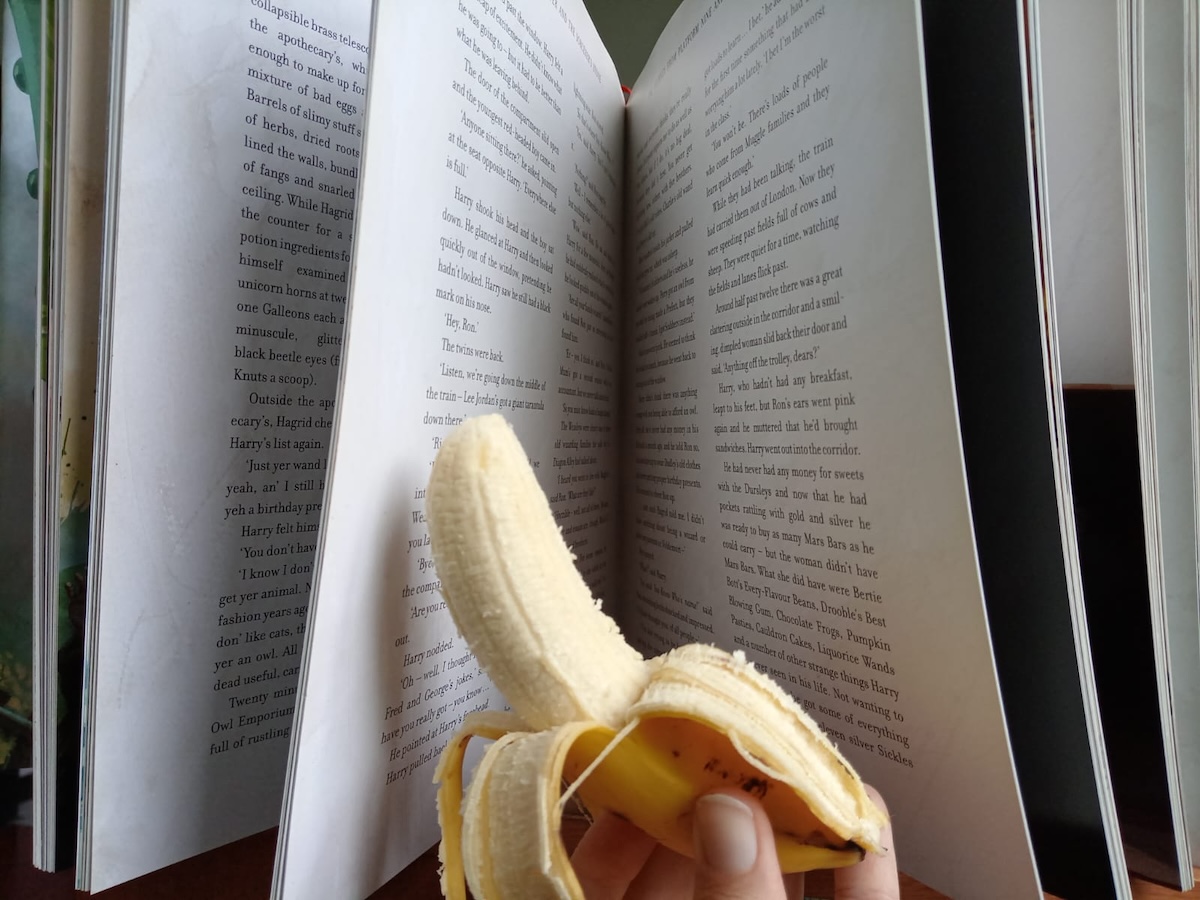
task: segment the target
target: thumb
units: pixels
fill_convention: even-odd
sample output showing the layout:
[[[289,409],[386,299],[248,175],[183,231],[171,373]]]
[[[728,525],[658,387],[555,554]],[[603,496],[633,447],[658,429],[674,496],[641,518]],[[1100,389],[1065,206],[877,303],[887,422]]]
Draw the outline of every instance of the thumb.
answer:
[[[694,899],[699,900],[786,900],[783,881],[775,849],[772,829],[765,813],[757,802],[745,794],[715,793],[700,798],[695,805],[693,826],[696,866]]]

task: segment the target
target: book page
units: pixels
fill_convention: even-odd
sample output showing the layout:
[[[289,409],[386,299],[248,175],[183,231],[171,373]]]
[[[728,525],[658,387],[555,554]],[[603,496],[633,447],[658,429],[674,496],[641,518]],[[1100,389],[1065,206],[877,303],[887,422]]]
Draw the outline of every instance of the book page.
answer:
[[[1127,29],[1132,6],[1085,3],[1080,0],[1042,0],[1037,6],[1040,100],[1034,127],[1043,163],[1044,230],[1052,331],[1057,361],[1054,399],[1070,458],[1070,496],[1078,529],[1078,551],[1101,718],[1125,856],[1130,870],[1177,885],[1191,870],[1185,863],[1174,729],[1168,692],[1160,525],[1151,472],[1153,415],[1150,315],[1136,308],[1144,277],[1139,229],[1144,212],[1133,186],[1142,165],[1122,146],[1140,116],[1133,111],[1129,65],[1134,65]],[[1166,306],[1154,314],[1154,341],[1164,352],[1172,330]],[[1119,452],[1140,428],[1141,462]],[[1123,506],[1127,486],[1143,483],[1141,506]],[[1166,538],[1193,550],[1191,538],[1182,533]],[[1168,379],[1161,386],[1165,403],[1175,391]],[[1164,430],[1161,451],[1173,444]],[[1153,366],[1169,362],[1162,355]]]
[[[675,15],[630,98],[629,261],[637,289],[627,313],[632,343],[628,371],[634,398],[626,447],[637,462],[626,497],[631,631],[650,653],[687,640],[710,641],[745,654],[797,696],[868,781],[881,789],[896,820],[900,867],[951,896],[1040,896],[1003,720],[972,537],[948,348],[927,133],[919,18],[914,6],[800,1],[744,10],[728,4],[696,4]]]
[[[1189,846],[1193,857],[1200,851],[1200,694],[1194,687],[1200,680],[1200,628],[1197,605],[1195,503],[1192,463],[1192,435],[1188,332],[1184,106],[1185,102],[1184,7],[1169,0],[1155,0],[1132,5],[1141,39],[1140,54],[1131,62],[1136,68],[1134,110],[1139,126],[1138,210],[1144,269],[1132,316],[1139,357],[1136,369],[1143,451],[1143,501],[1148,524],[1147,539],[1161,583],[1152,586],[1151,595],[1162,606],[1164,646],[1160,649],[1159,667],[1166,675],[1160,683],[1161,703],[1171,711],[1177,760],[1171,776],[1178,779],[1184,808],[1176,823],[1176,841]],[[1191,867],[1184,847],[1179,848],[1185,878]],[[1185,838],[1184,821],[1193,823]]]
[[[514,424],[581,569],[598,597],[611,597],[615,474],[617,298],[624,103],[615,71],[578,1],[523,6],[464,0],[454,4],[381,4],[376,11],[369,116],[346,354],[299,717],[276,871],[276,897],[365,897],[438,839],[432,777],[439,754],[466,713],[502,703],[457,633],[438,591],[425,518],[424,494],[431,463],[444,436],[466,416],[499,411]]]
[[[1050,263],[1050,286],[1060,367],[1058,376],[1063,386],[1131,386],[1134,381],[1125,226],[1125,196],[1122,177],[1120,99],[1117,60],[1118,38],[1115,6],[1076,0],[1044,0],[1038,4],[1037,26],[1042,44],[1041,132],[1036,137],[1053,151],[1046,154],[1045,189],[1048,195],[1047,252]]]
[[[79,875],[95,891],[276,823],[292,716],[339,362],[366,79],[369,4],[239,0],[192,6],[164,1],[120,5],[119,110],[110,157],[110,261],[102,342],[101,411],[90,579],[84,835]]]

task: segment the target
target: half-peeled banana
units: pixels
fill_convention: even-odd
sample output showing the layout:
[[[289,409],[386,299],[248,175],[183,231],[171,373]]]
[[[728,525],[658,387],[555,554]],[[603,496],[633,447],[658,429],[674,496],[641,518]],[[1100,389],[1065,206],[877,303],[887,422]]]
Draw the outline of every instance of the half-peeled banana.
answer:
[[[627,643],[581,579],[518,440],[500,415],[466,420],[444,443],[435,462],[426,498],[432,547],[447,607],[473,652],[513,708],[511,713],[486,712],[469,715],[442,754],[437,770],[443,893],[450,898],[464,898],[463,874],[477,900],[583,897],[559,833],[566,798],[574,793],[591,812],[614,811],[677,852],[692,855],[691,810],[697,798],[718,787],[735,786],[759,797],[770,818],[785,872],[850,865],[878,847],[885,815],[871,802],[858,776],[798,704],[741,656],[704,645],[688,645],[647,661]],[[480,762],[463,805],[462,767],[466,743],[475,736],[496,739]]]

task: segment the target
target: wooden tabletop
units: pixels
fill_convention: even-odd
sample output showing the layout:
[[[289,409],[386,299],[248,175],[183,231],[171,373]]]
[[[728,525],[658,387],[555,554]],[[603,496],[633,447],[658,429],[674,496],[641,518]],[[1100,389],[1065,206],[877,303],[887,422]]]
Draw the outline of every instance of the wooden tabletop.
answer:
[[[274,829],[184,861],[97,895],[109,900],[261,900],[269,895],[275,840]],[[73,890],[73,873],[69,871],[52,874],[37,872],[31,865],[31,830],[27,827],[6,826],[0,829],[0,898],[18,900],[81,900],[89,895]],[[441,897],[438,885],[436,847],[431,849],[374,895],[372,900],[437,900]],[[1185,894],[1135,879],[1133,896],[1138,900],[1200,900],[1200,887]],[[945,896],[901,874],[901,892],[904,900],[946,900]],[[810,873],[805,885],[808,897],[832,898],[832,881],[829,872]],[[566,841],[572,845],[582,831],[582,824],[569,824],[565,830]]]

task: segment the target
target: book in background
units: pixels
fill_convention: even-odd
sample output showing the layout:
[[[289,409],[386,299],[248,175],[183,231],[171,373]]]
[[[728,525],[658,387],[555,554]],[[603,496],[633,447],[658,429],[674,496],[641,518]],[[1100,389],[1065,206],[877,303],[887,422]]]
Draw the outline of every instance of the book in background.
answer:
[[[1194,266],[1198,245],[1188,238],[1186,193],[1188,155],[1197,149],[1186,140],[1188,58],[1195,62],[1197,47],[1193,33],[1189,46],[1186,18],[1195,5],[1150,0],[1125,3],[1121,23],[1122,152],[1126,198],[1126,233],[1140,464],[1148,567],[1150,571],[1152,626],[1162,638],[1158,668],[1159,709],[1172,721],[1174,745],[1167,754],[1167,784],[1174,800],[1180,858],[1188,868],[1200,853],[1200,694],[1200,613],[1197,602],[1197,498],[1194,471],[1197,372],[1189,335],[1198,309],[1189,305],[1189,258]],[[1199,98],[1192,93],[1189,106],[1194,111]]]
[[[1131,870],[1186,889],[1191,887],[1200,782],[1200,709],[1192,686],[1200,676],[1200,641],[1197,637],[1195,507],[1184,214],[1184,5],[1166,2],[1105,4],[1052,0],[1038,5],[1035,109],[1045,273],[1055,351],[1052,361],[1056,428],[1067,460],[1084,599],[1123,847]]]

